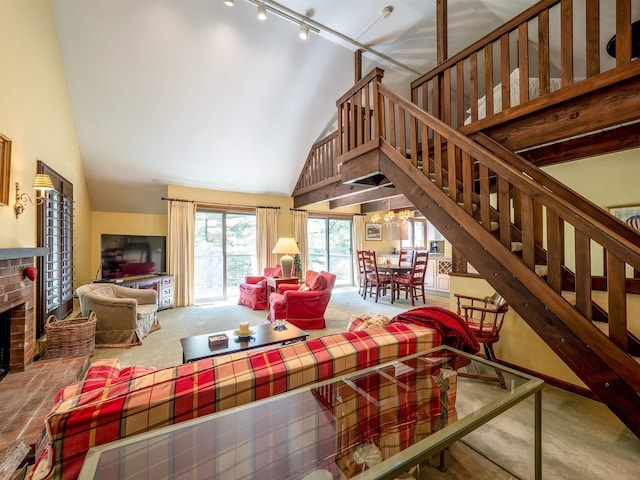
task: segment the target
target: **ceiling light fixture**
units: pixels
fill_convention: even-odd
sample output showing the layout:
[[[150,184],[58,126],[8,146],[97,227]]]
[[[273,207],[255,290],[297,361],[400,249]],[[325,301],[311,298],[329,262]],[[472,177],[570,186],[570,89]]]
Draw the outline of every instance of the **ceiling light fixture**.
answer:
[[[402,63],[397,60],[382,53],[361,42],[327,26],[311,19],[310,12],[304,15],[281,4],[272,0],[245,0],[258,6],[259,11],[262,4],[266,17],[266,9],[282,18],[299,25],[303,23],[307,25],[310,31],[317,33],[323,32],[327,36],[334,37],[352,45],[398,67],[417,75],[422,75],[422,72]],[[388,6],[383,9],[382,16],[386,15]],[[393,7],[390,8],[389,14],[393,11]]]
[[[305,40],[308,38],[309,34],[309,26],[304,23],[302,23],[300,24],[300,28],[299,37],[304,40]]]
[[[258,19],[263,20],[267,19],[266,10],[266,6],[264,2],[258,2],[257,7],[257,13]]]
[[[234,6],[234,0],[226,0],[224,1],[225,5],[230,6]]]

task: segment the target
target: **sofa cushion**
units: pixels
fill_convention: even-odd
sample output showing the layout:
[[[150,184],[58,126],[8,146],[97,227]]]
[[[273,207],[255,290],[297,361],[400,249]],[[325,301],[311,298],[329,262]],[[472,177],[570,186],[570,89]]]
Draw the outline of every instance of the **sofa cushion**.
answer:
[[[140,319],[154,315],[157,310],[157,305],[153,304],[143,304],[145,305],[138,304],[136,311],[137,318]]]

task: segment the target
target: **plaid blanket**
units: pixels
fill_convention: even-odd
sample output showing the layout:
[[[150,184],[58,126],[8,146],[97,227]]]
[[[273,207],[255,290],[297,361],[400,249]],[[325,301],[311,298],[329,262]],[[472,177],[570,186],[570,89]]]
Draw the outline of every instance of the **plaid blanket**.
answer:
[[[434,306],[416,308],[399,314],[391,320],[391,324],[398,323],[409,323],[434,329],[440,333],[444,344],[465,352],[475,354],[481,349],[475,336],[468,327],[464,319],[455,313],[442,307]]]
[[[132,369],[122,379],[117,375],[89,375],[89,379],[69,387],[59,394],[60,400],[46,418],[48,444],[35,466],[32,475],[32,479],[51,478],[72,479],[77,478],[86,453],[92,447],[243,404],[425,350],[440,345],[441,336],[438,331],[414,325],[398,323],[385,328],[331,335],[274,349],[217,357],[150,372]],[[105,381],[101,388],[96,388],[98,381]]]

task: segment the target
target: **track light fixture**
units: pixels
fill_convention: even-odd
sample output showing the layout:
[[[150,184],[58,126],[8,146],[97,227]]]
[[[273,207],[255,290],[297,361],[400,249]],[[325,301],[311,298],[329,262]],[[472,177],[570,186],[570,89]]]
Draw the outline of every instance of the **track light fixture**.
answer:
[[[304,23],[302,23],[300,24],[300,28],[299,37],[304,40],[305,40],[308,38],[309,34],[309,26]]]
[[[267,19],[266,10],[266,6],[263,2],[259,2],[257,6],[257,13],[258,19],[263,20]]]
[[[309,9],[304,15],[273,0],[246,0],[247,2],[257,6],[258,12],[258,18],[261,20],[266,20],[267,10],[275,15],[299,26],[301,38],[303,29],[318,34],[322,31],[326,34],[356,47],[403,69],[411,72],[417,75],[422,75],[423,72],[414,69],[370,47],[369,45],[361,43],[357,40],[312,19],[314,13],[314,9]],[[375,21],[382,17],[387,19],[394,10],[392,5],[383,8],[382,12]],[[224,0],[226,5],[233,5],[234,0]]]

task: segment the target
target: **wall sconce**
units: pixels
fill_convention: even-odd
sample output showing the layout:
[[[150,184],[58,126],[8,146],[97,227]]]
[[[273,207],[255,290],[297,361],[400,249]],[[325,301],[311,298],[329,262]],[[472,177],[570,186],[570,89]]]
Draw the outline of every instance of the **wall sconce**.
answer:
[[[28,202],[34,205],[41,205],[45,200],[45,192],[49,190],[53,190],[54,188],[52,181],[48,174],[36,174],[32,186],[36,191],[36,201],[34,202],[30,195],[26,192],[20,193],[18,181],[16,184],[16,202],[14,208],[16,219],[23,211]]]

